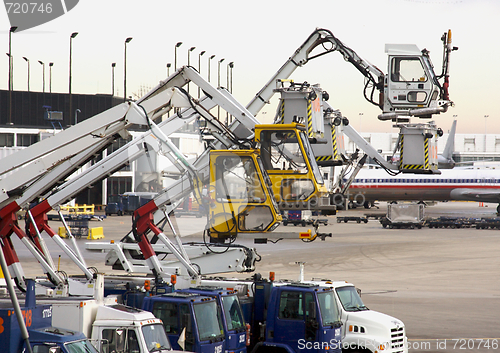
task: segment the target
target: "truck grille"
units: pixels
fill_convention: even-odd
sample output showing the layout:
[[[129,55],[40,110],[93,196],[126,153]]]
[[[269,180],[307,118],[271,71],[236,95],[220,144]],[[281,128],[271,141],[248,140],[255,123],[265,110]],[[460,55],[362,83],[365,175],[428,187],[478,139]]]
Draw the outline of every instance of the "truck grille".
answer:
[[[396,327],[391,329],[391,352],[396,353],[400,353],[404,352],[404,338],[405,334],[404,331],[404,327]]]

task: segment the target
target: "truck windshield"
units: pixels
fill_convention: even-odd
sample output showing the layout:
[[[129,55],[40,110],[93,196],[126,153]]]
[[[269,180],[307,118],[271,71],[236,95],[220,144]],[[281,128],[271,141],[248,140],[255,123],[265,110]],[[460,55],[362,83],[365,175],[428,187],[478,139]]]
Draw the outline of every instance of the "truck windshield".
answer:
[[[345,310],[351,312],[356,311],[360,311],[369,310],[364,304],[354,286],[347,286],[345,287],[336,288],[336,291],[343,306]]]
[[[334,293],[331,291],[327,292],[321,292],[317,294],[318,299],[321,313],[322,326],[329,326],[333,325],[339,321],[339,313],[336,302],[334,298]]]
[[[158,352],[162,350],[171,350],[171,346],[164,329],[161,324],[155,324],[151,325],[142,326],[142,330],[147,347],[148,352]]]
[[[212,340],[219,337],[223,337],[223,330],[222,323],[218,309],[215,301],[211,301],[209,302],[204,302],[194,305],[194,311],[197,324],[197,328],[199,333],[200,341]]]
[[[242,311],[241,306],[238,300],[236,295],[226,296],[222,297],[223,307],[227,323],[227,331],[234,330],[239,330],[244,328],[244,323]]]
[[[85,340],[81,340],[72,342],[65,343],[64,345],[69,353],[98,353],[97,351],[91,343],[86,339]]]

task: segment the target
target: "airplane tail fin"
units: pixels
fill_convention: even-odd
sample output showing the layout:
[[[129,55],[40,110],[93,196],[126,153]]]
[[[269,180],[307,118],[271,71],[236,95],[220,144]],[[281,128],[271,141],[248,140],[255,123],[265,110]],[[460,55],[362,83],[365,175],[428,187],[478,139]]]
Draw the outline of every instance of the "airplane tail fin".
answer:
[[[455,137],[456,128],[457,120],[454,120],[451,127],[450,131],[442,156],[448,160],[452,160],[452,155],[454,151]]]

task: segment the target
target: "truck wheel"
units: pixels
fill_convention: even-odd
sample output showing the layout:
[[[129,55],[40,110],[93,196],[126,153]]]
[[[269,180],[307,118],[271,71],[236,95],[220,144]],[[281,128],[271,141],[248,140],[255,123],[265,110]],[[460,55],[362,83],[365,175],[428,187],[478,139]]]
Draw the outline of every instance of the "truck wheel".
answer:
[[[283,221],[283,225],[286,226],[288,225],[288,222],[287,221]]]

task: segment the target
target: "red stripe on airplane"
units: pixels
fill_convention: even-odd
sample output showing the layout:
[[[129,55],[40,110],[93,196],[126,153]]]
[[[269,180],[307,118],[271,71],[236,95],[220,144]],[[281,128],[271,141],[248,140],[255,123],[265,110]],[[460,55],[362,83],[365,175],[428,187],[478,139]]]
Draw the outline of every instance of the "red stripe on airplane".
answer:
[[[392,189],[409,189],[407,188],[424,189],[446,188],[453,189],[461,188],[474,189],[500,189],[500,185],[474,185],[472,186],[463,184],[445,185],[436,184],[430,185],[418,185],[406,184],[402,185],[402,184],[397,185],[375,184],[370,184],[362,185],[356,184],[358,185],[351,185],[350,188],[353,189],[385,188]]]

